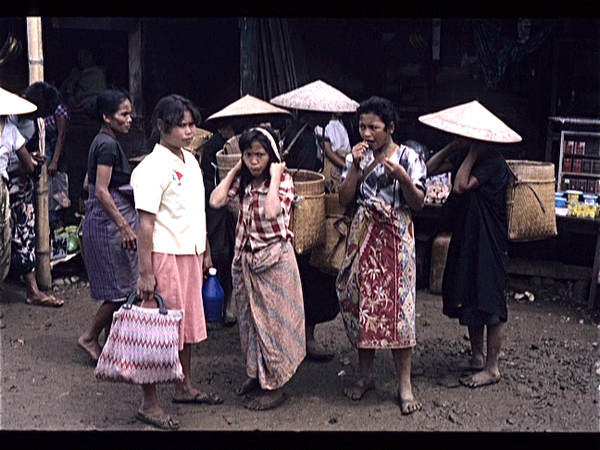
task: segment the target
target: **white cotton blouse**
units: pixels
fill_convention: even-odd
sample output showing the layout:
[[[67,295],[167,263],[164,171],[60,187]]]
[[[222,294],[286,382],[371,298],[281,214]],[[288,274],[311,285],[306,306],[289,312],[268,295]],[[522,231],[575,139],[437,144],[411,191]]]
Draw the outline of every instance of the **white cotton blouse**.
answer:
[[[136,209],[148,212],[156,215],[153,237],[152,252],[180,255],[199,255],[205,251],[207,234],[206,228],[205,199],[203,178],[198,162],[190,152],[183,150],[184,160],[178,157],[165,147],[157,144],[149,155],[133,170],[131,178]]]

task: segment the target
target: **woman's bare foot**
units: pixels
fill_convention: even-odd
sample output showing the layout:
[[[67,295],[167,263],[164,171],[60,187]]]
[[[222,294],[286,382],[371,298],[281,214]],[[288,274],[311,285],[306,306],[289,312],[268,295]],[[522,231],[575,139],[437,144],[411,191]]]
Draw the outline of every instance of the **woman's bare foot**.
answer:
[[[286,397],[284,393],[280,389],[272,391],[268,391],[264,390],[258,396],[244,404],[245,408],[252,410],[260,411],[272,409],[280,405],[284,402]]]
[[[369,381],[361,378],[355,383],[352,386],[344,388],[343,393],[345,395],[353,400],[358,400],[362,398],[366,392],[367,392],[375,388],[374,382],[372,379]]]
[[[482,355],[473,355],[469,363],[470,367],[469,368],[473,370],[482,370],[485,366],[485,357]]]
[[[465,386],[470,388],[474,388],[486,386],[498,383],[500,381],[501,377],[499,373],[494,373],[483,370],[470,376],[466,376],[459,379],[460,383]]]
[[[41,292],[37,294],[31,294],[27,296],[26,303],[33,306],[59,307],[63,306],[64,302],[63,300],[58,298],[53,295],[47,295]]]
[[[98,361],[102,350],[97,340],[93,339],[88,339],[82,336],[78,340],[78,345],[90,356],[93,361]]]
[[[236,395],[240,396],[244,395],[260,388],[260,386],[259,382],[257,378],[248,378],[236,391]]]

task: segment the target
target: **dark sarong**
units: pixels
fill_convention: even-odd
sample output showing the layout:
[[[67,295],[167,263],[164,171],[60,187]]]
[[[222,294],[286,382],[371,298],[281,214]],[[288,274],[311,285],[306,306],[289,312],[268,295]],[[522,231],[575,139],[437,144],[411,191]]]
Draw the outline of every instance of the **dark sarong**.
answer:
[[[311,253],[296,255],[300,275],[303,294],[306,325],[310,326],[330,321],[336,318],[340,310],[335,285],[336,279],[336,275],[327,274],[315,267],[309,264]]]
[[[11,227],[11,212],[8,188],[4,179],[0,176],[0,260],[0,282],[6,278],[10,267],[11,253],[12,230]]]
[[[27,176],[17,176],[11,178],[9,184],[10,200],[12,219],[12,229],[11,260],[10,271],[15,275],[26,275],[34,271],[36,266],[35,231],[35,214],[34,197],[35,183],[34,178]]]
[[[86,211],[83,226],[83,243],[85,259],[91,291],[91,298],[97,301],[123,301],[130,294],[136,290],[139,274],[139,267],[137,251],[123,249],[120,231],[116,224],[108,216],[95,196],[95,186],[89,185],[89,196],[85,203]],[[133,199],[133,191],[130,185],[126,185],[109,190],[117,208],[133,229],[137,232],[138,228],[138,218]]]

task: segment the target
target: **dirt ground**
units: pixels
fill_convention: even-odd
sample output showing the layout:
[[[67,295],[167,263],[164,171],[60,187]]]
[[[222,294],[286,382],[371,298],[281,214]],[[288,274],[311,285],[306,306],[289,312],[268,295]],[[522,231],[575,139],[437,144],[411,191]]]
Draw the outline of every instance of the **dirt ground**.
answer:
[[[420,289],[417,295],[417,345],[414,351],[412,372],[414,392],[424,405],[423,410],[410,416],[402,416],[395,397],[395,373],[390,351],[377,352],[375,363],[376,388],[359,401],[352,401],[342,394],[342,387],[356,378],[358,370],[357,352],[348,343],[339,314],[334,321],[317,326],[317,338],[336,351],[336,357],[330,362],[304,361],[285,389],[288,399],[283,405],[273,411],[257,412],[246,410],[234,390],[245,378],[237,326],[209,332],[209,339],[193,348],[193,377],[199,388],[217,392],[226,399],[222,405],[176,405],[171,402],[172,385],[159,387],[159,397],[165,409],[180,421],[182,431],[321,431],[506,432],[562,432],[597,433],[600,429],[600,360],[598,315],[591,315],[584,305],[561,297],[558,286],[548,286],[546,291],[537,290],[534,301],[516,300],[509,290],[509,318],[501,362],[502,379],[498,384],[473,390],[459,385],[458,378],[469,357],[469,344],[465,329],[441,314],[441,297]],[[84,281],[54,289],[65,301],[64,307],[56,309],[28,306],[25,302],[25,291],[19,283],[11,281],[0,284],[0,407],[0,430],[137,431],[152,429],[133,419],[142,397],[137,386],[96,381],[93,374],[94,366],[88,357],[77,345],[76,339],[89,324],[97,308]]]

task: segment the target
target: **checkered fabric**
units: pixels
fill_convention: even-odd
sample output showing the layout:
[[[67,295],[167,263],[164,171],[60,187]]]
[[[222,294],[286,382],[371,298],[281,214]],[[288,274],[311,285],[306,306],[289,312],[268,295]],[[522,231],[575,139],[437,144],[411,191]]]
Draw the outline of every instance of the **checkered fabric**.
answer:
[[[250,183],[246,188],[246,192],[240,204],[240,211],[237,224],[234,261],[239,259],[242,250],[249,244],[252,252],[263,249],[271,244],[282,240],[286,241],[291,239],[293,235],[289,228],[291,208],[295,193],[294,183],[291,174],[284,172],[280,183],[279,196],[282,206],[282,213],[273,220],[267,220],[264,216],[264,209],[267,195],[270,184],[269,179],[256,188]],[[238,194],[240,185],[238,177],[229,189],[228,195],[229,201]]]

